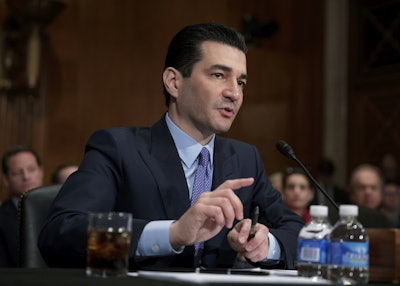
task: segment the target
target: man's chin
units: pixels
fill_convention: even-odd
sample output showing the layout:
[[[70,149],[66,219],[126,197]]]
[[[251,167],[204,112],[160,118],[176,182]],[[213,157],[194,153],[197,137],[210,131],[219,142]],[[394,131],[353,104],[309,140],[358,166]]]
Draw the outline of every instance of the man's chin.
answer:
[[[232,125],[232,123],[231,123],[229,124],[228,124],[217,126],[217,128],[215,128],[215,132],[213,133],[217,134],[220,134],[225,133],[229,131]]]

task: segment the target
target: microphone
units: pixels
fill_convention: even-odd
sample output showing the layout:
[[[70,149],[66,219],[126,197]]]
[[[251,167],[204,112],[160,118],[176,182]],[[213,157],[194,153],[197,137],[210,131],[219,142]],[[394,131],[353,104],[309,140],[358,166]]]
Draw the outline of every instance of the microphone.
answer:
[[[336,203],[320,185],[311,175],[310,173],[300,160],[297,158],[292,148],[289,144],[282,140],[280,140],[276,143],[276,147],[279,152],[285,156],[295,161],[299,165],[314,184],[323,194],[337,210],[339,209],[338,205]]]

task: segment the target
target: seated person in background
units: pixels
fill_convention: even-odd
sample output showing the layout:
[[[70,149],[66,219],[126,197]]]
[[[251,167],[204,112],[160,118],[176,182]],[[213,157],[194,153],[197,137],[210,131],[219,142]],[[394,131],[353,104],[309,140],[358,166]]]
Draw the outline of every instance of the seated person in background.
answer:
[[[282,196],[284,201],[288,208],[300,216],[301,216],[304,222],[305,223],[309,222],[311,218],[309,212],[309,206],[314,196],[314,188],[312,187],[312,183],[302,169],[289,167],[284,171],[282,179]]]
[[[26,191],[42,186],[43,182],[43,171],[40,158],[36,151],[29,147],[25,146],[16,146],[6,151],[2,158],[3,183],[10,193],[11,196],[9,200],[3,202],[0,208],[0,267],[16,267],[18,263],[18,248],[17,244],[18,238],[18,215],[17,211],[19,198]]]
[[[385,181],[383,188],[383,198],[380,210],[390,221],[392,227],[396,228],[400,228],[400,183],[394,180],[390,181]]]
[[[377,167],[367,164],[362,164],[355,168],[351,174],[350,183],[350,201],[355,204],[373,209],[379,209],[382,202],[383,194],[382,195],[383,190],[382,190],[384,181],[380,171]]]
[[[383,193],[382,195],[383,189],[382,191],[384,180],[379,168],[370,164],[361,164],[355,168],[351,174],[349,190],[349,195],[350,203],[355,204],[359,206],[359,214],[358,218],[365,228],[386,228],[390,227],[389,220],[379,210],[382,203]]]
[[[157,123],[150,127],[125,127],[99,130],[90,137],[85,148],[85,155],[79,168],[63,185],[54,202],[48,218],[39,236],[38,245],[43,257],[50,266],[75,267],[85,267],[88,218],[88,212],[120,211],[133,213],[133,221],[129,267],[133,269],[157,269],[171,267],[232,267],[238,258],[245,258],[262,266],[294,269],[298,234],[303,224],[301,218],[290,211],[281,200],[280,194],[273,189],[266,175],[260,155],[255,146],[216,135],[228,131],[242,104],[244,87],[247,81],[246,48],[244,37],[233,29],[215,23],[188,26],[176,34],[168,49],[163,75],[164,93],[168,110]],[[251,211],[257,204],[261,210],[254,238],[247,241],[251,226]],[[202,193],[197,197],[196,169],[204,169]],[[200,250],[195,252],[194,243]]]
[[[398,160],[396,156],[392,153],[388,152],[384,154],[383,155],[379,166],[382,171],[383,176],[385,180],[395,181],[399,181],[400,179],[400,173]]]
[[[349,202],[348,193],[346,189],[341,187],[335,183],[335,166],[332,160],[327,158],[322,158],[318,165],[317,172],[317,181],[330,197],[338,204],[345,204]],[[314,197],[312,204],[321,205],[330,205],[329,200],[325,197],[323,193],[318,191]]]
[[[75,172],[78,168],[78,166],[74,164],[69,163],[65,163],[60,165],[53,171],[51,178],[51,183],[54,184],[63,184],[71,174]]]
[[[282,191],[282,179],[283,173],[281,172],[275,172],[270,175],[269,176],[270,181],[271,179],[272,187],[281,193]]]

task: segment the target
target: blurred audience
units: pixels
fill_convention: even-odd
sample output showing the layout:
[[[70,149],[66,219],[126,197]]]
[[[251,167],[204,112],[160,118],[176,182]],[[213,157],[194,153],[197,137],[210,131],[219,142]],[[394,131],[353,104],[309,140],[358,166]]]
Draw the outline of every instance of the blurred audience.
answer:
[[[70,163],[64,163],[60,165],[56,167],[56,168],[53,172],[51,178],[51,183],[54,184],[63,184],[71,174],[75,172],[78,168],[78,166],[74,164]]]
[[[5,152],[2,158],[3,183],[10,193],[11,197],[0,205],[0,267],[16,267],[18,264],[18,248],[17,244],[18,238],[18,216],[17,212],[19,197],[25,192],[31,189],[42,186],[43,182],[43,171],[40,158],[36,151],[29,147],[25,146],[17,146]]]
[[[389,180],[384,183],[383,189],[383,198],[380,210],[390,221],[392,227],[396,228],[400,228],[400,182],[393,180],[391,181]]]
[[[330,197],[338,204],[345,204],[349,202],[348,193],[346,189],[338,185],[335,181],[335,166],[332,160],[328,158],[322,158],[318,165],[317,174],[317,180]],[[316,192],[312,204],[326,205],[330,204],[327,198],[323,194],[322,192]]]
[[[392,181],[396,180],[400,180],[400,177],[398,165],[398,161],[393,153],[386,153],[381,157],[380,167],[382,171],[384,179]]]
[[[362,164],[355,168],[352,173],[350,179],[350,198],[351,202],[356,204],[360,206],[364,206],[373,209],[378,209],[381,205],[383,197],[383,188],[384,180],[382,176],[381,171],[378,167],[368,164]]]
[[[270,181],[271,179],[272,187],[275,189],[281,193],[282,193],[282,181],[283,173],[281,172],[273,172],[269,177]]]
[[[359,214],[358,219],[366,228],[386,228],[390,227],[390,223],[386,216],[379,210],[381,206],[383,198],[383,188],[384,180],[380,169],[374,165],[368,164],[361,164],[352,171],[350,178],[349,195],[350,203],[355,204],[359,206]]]
[[[289,209],[303,218],[304,223],[307,223],[311,218],[309,212],[309,206],[314,196],[314,189],[312,183],[302,169],[298,168],[289,167],[284,171],[282,179],[282,193],[283,199]]]

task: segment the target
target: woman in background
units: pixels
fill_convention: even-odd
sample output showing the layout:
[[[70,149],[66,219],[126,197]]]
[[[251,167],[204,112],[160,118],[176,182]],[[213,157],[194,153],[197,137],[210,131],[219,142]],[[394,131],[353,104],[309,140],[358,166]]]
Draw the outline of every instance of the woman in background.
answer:
[[[314,190],[311,182],[302,169],[298,168],[294,168],[290,167],[285,170],[283,174],[282,181],[282,196],[284,201],[290,210],[297,214],[303,218],[304,223],[307,223],[310,219],[309,206],[314,196]]]

